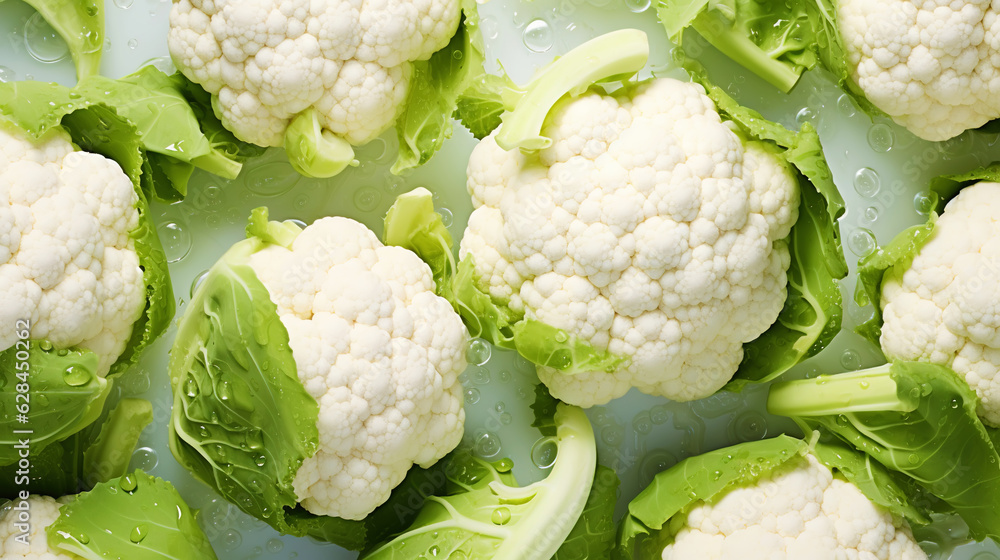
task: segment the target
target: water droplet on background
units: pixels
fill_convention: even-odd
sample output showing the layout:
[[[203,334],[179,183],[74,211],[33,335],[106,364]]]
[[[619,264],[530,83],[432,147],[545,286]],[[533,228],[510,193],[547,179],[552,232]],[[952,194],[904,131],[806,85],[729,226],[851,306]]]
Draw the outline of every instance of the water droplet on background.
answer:
[[[11,69],[4,66],[0,66],[0,83],[3,83],[13,81],[16,77],[16,73]]]
[[[856,192],[863,197],[869,198],[873,197],[879,192],[880,186],[880,177],[876,171],[867,167],[858,170],[855,175],[854,184]]]
[[[249,170],[245,182],[247,189],[252,193],[262,197],[275,197],[289,192],[297,184],[301,177],[287,162],[270,162]],[[307,196],[300,207],[304,207],[308,202]]]
[[[490,360],[492,349],[489,343],[483,339],[479,338],[471,339],[467,344],[466,353],[467,362],[471,365],[480,366],[485,364]]]
[[[130,463],[130,468],[138,468],[147,472],[147,473],[156,467],[158,463],[158,456],[156,450],[149,447],[142,447],[135,450],[132,455]]]
[[[482,35],[488,39],[496,39],[498,36],[498,26],[496,20],[491,16],[484,16],[480,22]]]
[[[480,398],[480,393],[478,389],[474,388],[470,388],[465,391],[465,400],[467,404],[475,404],[479,402]]]
[[[837,104],[838,108],[843,115],[847,117],[851,117],[855,115],[857,111],[852,100],[848,94],[842,94],[838,99]]]
[[[848,240],[848,245],[853,253],[860,258],[868,255],[876,249],[876,242],[873,232],[863,228],[859,228],[850,233]]]
[[[238,548],[242,543],[242,536],[240,532],[234,529],[229,529],[223,534],[221,539],[224,551],[232,551]]]
[[[754,441],[762,439],[767,435],[767,420],[763,415],[755,411],[746,411],[734,418],[730,425],[730,429],[733,435],[741,441]]]
[[[842,367],[849,371],[854,371],[860,368],[861,364],[861,358],[858,352],[852,349],[849,349],[844,351],[840,361]]]
[[[131,50],[135,50],[137,48],[138,44],[138,40],[134,38],[132,38],[128,40],[127,45]]]
[[[191,236],[186,229],[179,224],[174,222],[167,222],[161,224],[157,229],[168,263],[174,263],[179,261],[185,257],[190,251],[192,244]]]
[[[280,539],[276,538],[272,538],[267,541],[265,546],[266,550],[271,553],[277,553],[281,551],[284,547],[284,543]]]
[[[927,215],[934,210],[937,200],[936,195],[926,192],[922,192],[915,195],[913,203],[914,207],[918,214]]]
[[[118,7],[122,9],[129,9],[133,4],[135,0],[114,0],[114,4]]]
[[[24,27],[24,44],[30,56],[41,62],[49,63],[56,62],[65,58],[69,55],[69,48],[61,37],[38,12],[29,18]]]
[[[809,107],[804,107],[797,113],[796,118],[796,122],[801,125],[807,122],[811,123],[815,126],[819,119],[818,113]]]
[[[498,436],[489,432],[488,432],[481,435],[477,440],[475,446],[476,453],[483,457],[489,458],[498,454],[501,448],[501,443]]]
[[[637,13],[641,13],[647,10],[651,5],[651,0],[624,0],[626,7],[631,11]]]
[[[866,221],[872,223],[876,222],[879,216],[879,212],[878,208],[874,207],[869,207],[865,209],[863,216]]]
[[[888,124],[881,123],[873,125],[868,132],[868,142],[872,149],[877,152],[887,152],[892,148],[895,141],[895,134]]]
[[[361,187],[354,194],[353,201],[356,208],[363,212],[371,212],[376,210],[381,200],[381,193],[377,190],[371,187]]]
[[[524,30],[522,38],[524,44],[531,52],[542,53],[547,51],[553,46],[553,33],[548,23],[541,19],[536,19],[527,24]]]

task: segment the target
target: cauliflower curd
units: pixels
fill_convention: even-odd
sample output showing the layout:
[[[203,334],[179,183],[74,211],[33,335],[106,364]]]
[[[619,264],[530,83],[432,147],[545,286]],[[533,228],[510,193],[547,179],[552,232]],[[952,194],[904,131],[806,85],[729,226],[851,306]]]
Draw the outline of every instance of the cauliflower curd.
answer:
[[[242,140],[262,146],[282,146],[287,128],[296,115],[315,108],[319,125],[356,146],[368,142],[392,125],[410,87],[411,62],[424,60],[447,45],[460,23],[459,0],[289,0],[178,0],[171,9],[168,47],[180,71],[218,98],[216,108],[224,125]]]
[[[17,516],[12,508],[12,503],[0,511],[0,558],[7,560],[81,560],[76,554],[50,551],[45,529],[59,518],[59,508],[73,499],[72,495],[57,500],[47,496],[31,495],[27,500],[30,510],[30,530],[27,536],[27,545],[19,541],[18,537],[22,533],[15,527]]]
[[[925,140],[947,140],[969,129],[974,129],[1000,116],[1000,27],[999,12],[995,3],[985,0],[951,2],[936,0],[917,1],[899,0],[876,2],[861,0],[838,0],[837,5],[839,26],[847,51],[853,78],[870,101],[904,127]]]
[[[921,360],[949,366],[964,379],[979,397],[979,415],[989,425],[1000,426],[1000,342],[1000,315],[997,311],[1000,265],[1000,184],[983,182],[966,188],[947,204],[945,211],[935,223],[934,234],[907,266],[892,267],[885,275],[882,286],[882,309],[884,322],[880,342],[885,355],[892,360]]]
[[[627,366],[614,372],[596,371],[569,376],[540,366],[539,375],[557,398],[582,406],[606,403],[634,386],[647,393],[684,401],[710,396],[730,380],[743,358],[742,344],[755,339],[775,321],[786,297],[786,274],[790,261],[786,238],[798,216],[799,188],[791,167],[763,143],[743,139],[733,123],[724,122],[701,86],[670,79],[657,79],[607,95],[592,92],[560,103],[547,118],[541,135],[552,139],[552,145],[533,154],[499,148],[493,133],[474,149],[468,165],[468,188],[475,208],[461,244],[461,255],[472,255],[483,289],[515,311],[575,334],[600,349],[631,358]]]
[[[128,345],[134,325],[145,309],[146,291],[134,240],[129,234],[139,225],[138,196],[130,179],[114,161],[97,154],[77,151],[65,130],[55,129],[35,143],[20,129],[0,123],[0,317],[6,327],[0,331],[0,350],[13,346],[17,338],[15,323],[29,318],[32,339],[47,340],[57,348],[79,347],[93,351],[99,358],[97,374],[104,377]]]
[[[735,488],[713,502],[696,505],[689,513],[673,542],[663,550],[662,560],[718,560],[734,558],[753,560],[809,559],[814,560],[924,560],[928,557],[918,546],[905,521],[894,519],[891,513],[874,504],[851,483],[836,477],[813,456],[808,454],[782,466],[751,486]]]

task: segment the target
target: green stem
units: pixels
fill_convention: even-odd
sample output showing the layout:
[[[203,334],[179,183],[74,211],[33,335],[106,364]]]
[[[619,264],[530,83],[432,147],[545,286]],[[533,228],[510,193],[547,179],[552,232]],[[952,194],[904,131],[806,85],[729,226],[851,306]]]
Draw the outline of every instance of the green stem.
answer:
[[[878,367],[856,372],[773,384],[770,390],[767,402],[767,410],[772,414],[795,417],[823,416],[854,413],[883,411],[906,412],[912,411],[914,407],[899,398],[896,383],[891,376],[891,363]]]
[[[567,94],[574,96],[580,95],[596,83],[628,80],[645,66],[650,51],[646,34],[636,29],[625,29],[605,34],[587,42],[554,61],[529,84],[514,110],[503,115],[500,129],[496,137],[497,144],[506,151],[518,148],[524,151],[535,151],[551,146],[551,139],[541,136],[541,129],[546,118],[556,103]]]
[[[196,157],[191,160],[192,165],[226,179],[236,179],[240,173],[243,165],[226,157],[213,148],[208,154]]]
[[[353,146],[346,140],[323,128],[320,124],[315,108],[309,108],[296,116],[286,130],[284,140],[284,146],[292,167],[302,175],[313,178],[328,178],[337,175],[347,167],[355,163]]]
[[[700,35],[721,52],[787,94],[795,86],[803,69],[794,67],[773,58],[745,35],[732,27],[732,23],[712,9],[695,19],[692,26]]]
[[[506,539],[493,556],[493,560],[548,560],[555,554],[583,512],[596,473],[596,445],[592,426],[581,408],[559,403],[555,414],[556,436],[558,444],[556,461],[546,479],[522,488],[512,488],[497,482],[490,483],[490,488],[502,499],[515,503],[522,502],[526,498],[533,498],[536,502],[528,514],[518,523],[524,530],[518,532],[518,539]]]
[[[84,454],[84,479],[89,487],[124,475],[127,470],[134,450],[145,427],[153,422],[153,413],[152,404],[145,399],[123,398],[110,413],[95,442]]]

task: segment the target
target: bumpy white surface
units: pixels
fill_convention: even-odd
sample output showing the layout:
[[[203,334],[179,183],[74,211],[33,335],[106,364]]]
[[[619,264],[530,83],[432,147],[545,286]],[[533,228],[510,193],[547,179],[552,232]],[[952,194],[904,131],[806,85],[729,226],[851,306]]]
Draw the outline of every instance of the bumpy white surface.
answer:
[[[31,495],[28,500],[30,515],[30,530],[28,534],[28,546],[16,540],[21,532],[13,525],[17,522],[16,513],[11,509],[5,509],[0,515],[0,557],[4,560],[81,560],[79,556],[69,553],[53,552],[49,550],[45,529],[59,518],[59,507],[71,500],[71,497],[64,497],[57,500],[47,496]]]
[[[300,381],[319,404],[319,451],[301,465],[293,485],[302,505],[312,513],[360,520],[385,501],[413,464],[428,467],[456,447],[463,437],[464,419],[462,387],[457,378],[466,368],[465,351],[468,335],[463,323],[447,301],[435,295],[431,269],[413,253],[399,247],[384,247],[370,230],[353,220],[338,217],[320,219],[298,235],[290,250],[273,245],[253,255],[250,263],[270,294],[288,331]]]
[[[838,0],[838,20],[848,53],[854,79],[872,103],[919,137],[933,141],[949,139],[968,129],[974,129],[1000,116],[1000,24],[998,6],[988,0],[977,0],[957,2],[945,0],[892,0],[886,1]]]
[[[980,183],[964,189],[950,202],[936,224],[934,234],[908,267],[896,267],[885,277],[882,288],[882,304],[884,323],[880,342],[884,352],[890,359],[928,361],[952,367],[976,392],[980,400],[978,414],[989,424],[1000,427],[1000,320],[1000,183]]]
[[[538,374],[557,398],[582,406],[601,404],[624,394],[631,387],[676,400],[698,399],[714,393],[733,376],[743,356],[742,344],[758,337],[774,322],[786,298],[786,273],[790,260],[785,239],[797,217],[799,195],[796,180],[784,163],[755,144],[743,144],[698,85],[659,78],[623,95],[609,96],[590,93],[556,107],[542,132],[554,145],[532,156],[502,150],[490,135],[475,148],[468,166],[468,187],[475,208],[461,244],[461,255],[472,254],[484,288],[514,309],[586,339],[596,347],[632,358],[628,367],[612,373],[590,372],[569,376],[541,366]]]
[[[321,125],[355,145],[370,141],[392,125],[409,89],[412,61],[425,60],[449,43],[460,20],[459,0],[177,0],[171,11],[168,44],[173,60],[184,75],[218,97],[223,124],[240,139],[262,146],[282,146],[285,129],[296,115],[312,106],[318,110]]]
[[[890,512],[871,502],[853,484],[837,478],[810,454],[781,467],[753,486],[736,488],[710,504],[701,504],[692,509],[673,543],[663,550],[662,560],[718,560],[738,558],[748,560],[923,560],[928,558],[916,543],[905,521],[895,521]]]
[[[49,339],[58,349],[79,346],[93,351],[100,356],[98,374],[104,376],[128,343],[133,323],[142,315],[145,299],[143,275],[130,233],[138,224],[137,196],[132,183],[116,162],[98,155],[75,150],[67,134],[60,130],[46,136],[40,143],[31,143],[26,134],[12,126],[0,126],[0,325],[0,351],[13,346],[18,337],[14,327],[19,319],[30,319],[32,339]]]

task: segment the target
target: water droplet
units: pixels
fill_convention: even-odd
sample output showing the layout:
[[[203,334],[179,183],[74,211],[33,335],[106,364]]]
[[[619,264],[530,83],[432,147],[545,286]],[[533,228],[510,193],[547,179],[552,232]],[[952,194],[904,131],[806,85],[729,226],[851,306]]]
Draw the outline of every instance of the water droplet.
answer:
[[[878,208],[874,207],[869,207],[865,209],[863,215],[866,222],[872,223],[876,222],[879,216],[879,212]]]
[[[266,463],[266,456],[262,454],[259,454],[255,459],[255,464],[259,467],[263,467]]]
[[[509,425],[512,421],[512,417],[510,413],[503,412],[505,413],[500,414],[499,418],[502,425]]]
[[[501,413],[505,411],[505,405],[502,401],[498,401],[494,407],[497,413]]]
[[[284,547],[284,543],[280,539],[276,538],[271,538],[266,542],[265,547],[268,552],[273,553],[277,553],[281,551]]]
[[[855,115],[857,111],[850,96],[846,94],[842,94],[838,99],[837,104],[838,108],[843,115],[847,117],[851,117]]]
[[[491,521],[496,525],[505,525],[510,521],[511,517],[510,510],[505,507],[499,507],[493,511],[491,517]]]
[[[615,447],[621,444],[624,438],[624,429],[619,426],[613,426],[605,426],[601,431],[601,438],[607,445]]]
[[[840,362],[843,368],[849,371],[854,371],[860,368],[861,364],[861,358],[858,352],[852,349],[848,349],[842,354]]]
[[[53,348],[53,344],[49,341],[47,340],[43,340],[39,342],[39,347],[42,351],[46,352],[50,352]]]
[[[657,425],[664,424],[669,420],[670,416],[669,408],[664,405],[657,405],[650,409],[650,418],[653,423]]]
[[[90,381],[91,377],[90,373],[84,368],[71,365],[66,368],[63,373],[64,382],[68,385],[76,387],[85,385]]]
[[[498,26],[496,20],[491,16],[485,16],[480,20],[481,31],[484,37],[488,39],[496,39],[498,35]]]
[[[868,142],[872,149],[877,152],[887,152],[892,148],[895,141],[895,135],[892,129],[887,124],[881,123],[873,125],[868,132]]]
[[[527,24],[524,30],[522,39],[525,46],[532,52],[540,53],[548,51],[553,46],[553,34],[551,28],[547,22],[541,19],[535,19]]]
[[[767,435],[767,422],[764,416],[758,412],[754,411],[746,411],[735,418],[731,425],[731,431],[740,441],[754,441],[762,439]]]
[[[134,38],[132,38],[128,40],[127,45],[129,49],[134,50],[137,48],[138,44],[138,40]]]
[[[69,55],[69,49],[65,42],[60,36],[39,13],[35,13],[25,23],[23,35],[26,49],[33,58],[41,62],[48,63],[56,62],[63,59]]]
[[[13,70],[9,68],[4,66],[0,66],[0,83],[9,82],[15,80],[16,74]]]
[[[167,222],[160,225],[157,229],[168,263],[174,263],[183,259],[190,251],[192,244],[191,236],[187,230],[179,224],[172,222]]]
[[[488,458],[495,456],[501,450],[501,443],[498,436],[489,432],[487,432],[478,437],[475,447],[477,455]]]
[[[803,107],[796,115],[796,122],[800,125],[808,122],[814,125],[818,122],[819,118],[819,114],[810,107]]]
[[[210,185],[198,191],[192,194],[193,201],[195,208],[204,212],[214,212],[224,205],[226,201],[225,191],[221,187],[214,185]]]
[[[88,535],[84,533],[81,532],[75,536],[76,540],[85,545],[89,543],[90,539]]]
[[[196,275],[192,282],[190,289],[190,297],[194,298],[197,289],[207,277],[209,273],[209,270],[206,270]]]
[[[554,336],[555,342],[563,343],[567,342],[569,338],[568,334],[562,330],[558,330]]]
[[[478,403],[480,399],[480,393],[478,389],[474,388],[470,388],[465,391],[465,399],[466,403],[472,405]]]
[[[453,223],[454,219],[453,214],[451,210],[447,208],[441,208],[437,211],[441,216],[443,225],[446,227],[450,227]]]
[[[854,184],[856,192],[863,197],[870,198],[874,197],[879,192],[880,186],[880,179],[878,173],[873,169],[865,167],[858,170],[855,175]]]
[[[642,462],[640,466],[640,473],[644,481],[649,481],[658,473],[663,471],[671,467],[677,463],[676,457],[669,452],[663,449],[651,451]]]
[[[353,199],[355,207],[362,212],[370,212],[375,210],[381,201],[381,193],[377,190],[371,187],[362,187],[355,192]]]
[[[251,193],[263,197],[275,197],[286,193],[293,189],[302,176],[293,170],[290,164],[283,162],[271,162],[256,167],[248,171],[245,183],[247,188]],[[302,201],[300,206],[298,198],[295,202],[298,207],[302,208],[309,204],[309,197],[303,195],[299,197]]]
[[[644,411],[636,415],[633,419],[632,424],[635,431],[640,434],[645,435],[650,433],[652,429],[652,421],[650,412]]]
[[[232,551],[238,548],[242,543],[242,536],[240,532],[234,529],[229,529],[223,534],[222,539],[223,549],[227,551]]]
[[[148,533],[148,527],[144,524],[140,524],[133,528],[130,534],[129,539],[132,543],[138,544],[145,539]]]
[[[631,11],[637,13],[641,13],[645,11],[649,8],[651,4],[651,0],[625,0],[626,7]]]
[[[863,257],[868,255],[874,251],[876,247],[876,241],[873,233],[865,228],[857,228],[849,235],[848,244],[852,252],[859,257]]]
[[[913,204],[916,211],[922,215],[927,215],[934,210],[937,203],[937,197],[934,193],[928,192],[922,192],[915,195]]]
[[[122,9],[129,9],[133,4],[135,0],[114,0],[114,4],[118,7]]]
[[[504,384],[509,383],[512,377],[510,372],[506,370],[502,370],[497,373],[497,378],[500,383]]]
[[[130,463],[130,468],[137,468],[142,470],[148,472],[155,468],[158,463],[158,456],[156,450],[149,447],[143,447],[135,450],[132,455]]]
[[[482,385],[489,384],[491,380],[491,374],[488,368],[480,366],[473,366],[471,378],[473,383],[477,385]]]
[[[470,365],[481,366],[487,363],[491,356],[491,345],[483,339],[476,338],[469,341],[466,348],[466,360]]]
[[[119,487],[124,491],[130,494],[134,493],[137,487],[137,482],[135,478],[130,474],[126,474],[120,478],[119,483]]]

